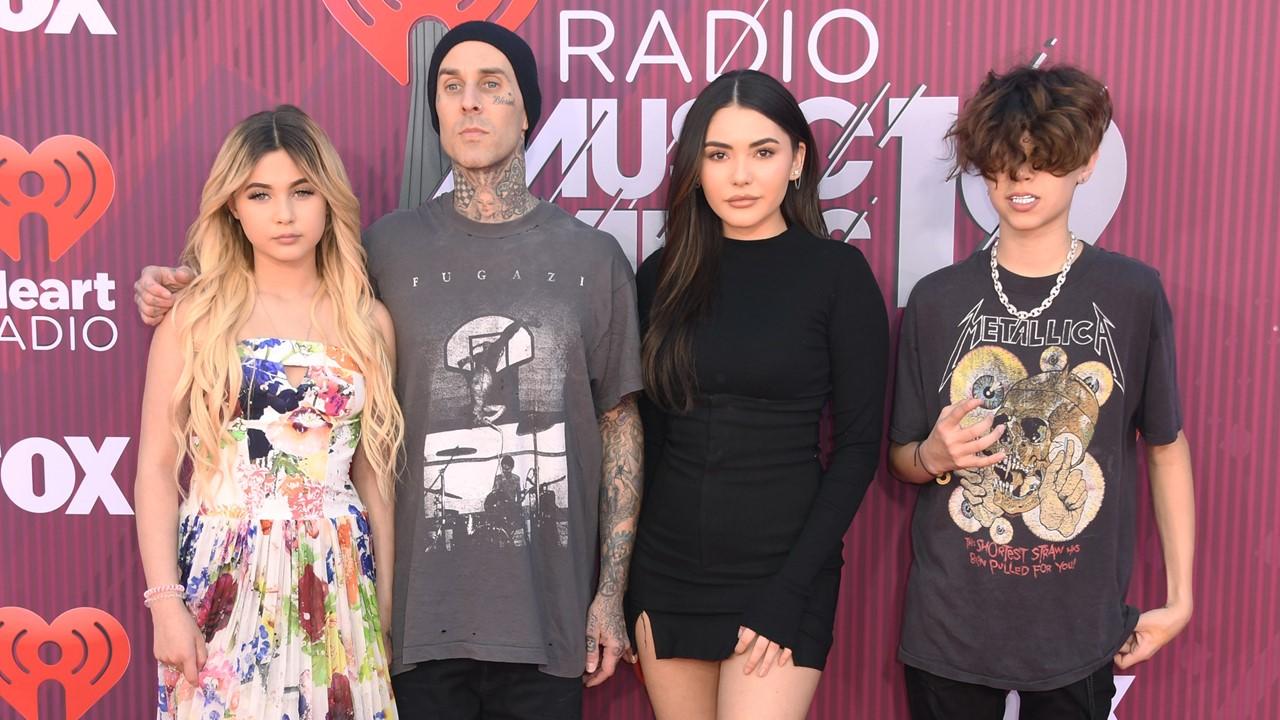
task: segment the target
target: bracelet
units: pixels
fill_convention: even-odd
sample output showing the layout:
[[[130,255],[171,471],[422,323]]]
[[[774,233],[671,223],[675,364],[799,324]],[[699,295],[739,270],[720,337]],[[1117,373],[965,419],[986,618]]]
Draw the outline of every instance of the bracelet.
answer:
[[[171,598],[180,600],[184,598],[184,594],[181,592],[169,592],[165,593],[159,593],[151,597],[144,600],[144,606],[151,609],[157,601]]]
[[[936,478],[940,475],[932,471],[927,467],[923,460],[921,451],[924,441],[919,441],[914,451],[914,457],[915,463],[931,476]]]
[[[186,589],[184,585],[178,584],[170,584],[149,588],[143,593],[144,607],[151,608],[154,601],[171,597],[184,597]]]

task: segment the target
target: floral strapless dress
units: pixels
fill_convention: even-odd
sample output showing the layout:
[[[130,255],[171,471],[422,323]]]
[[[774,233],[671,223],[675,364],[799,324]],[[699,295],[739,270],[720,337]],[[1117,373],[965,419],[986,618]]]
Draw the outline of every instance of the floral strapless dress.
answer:
[[[229,425],[220,481],[203,497],[189,496],[180,510],[179,564],[187,602],[206,641],[209,659],[194,686],[176,670],[161,665],[157,718],[187,720],[389,720],[396,717],[376,598],[372,539],[366,513],[349,475],[359,436],[364,380],[342,349],[316,342],[268,338],[240,341],[243,376],[238,415]],[[304,367],[306,375],[295,388],[284,372],[286,366]]]

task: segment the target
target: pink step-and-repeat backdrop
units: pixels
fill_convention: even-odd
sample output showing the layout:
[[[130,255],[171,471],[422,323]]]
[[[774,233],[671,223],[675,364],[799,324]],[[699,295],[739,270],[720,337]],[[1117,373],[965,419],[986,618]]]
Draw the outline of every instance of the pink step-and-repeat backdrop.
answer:
[[[1175,310],[1181,381],[1198,485],[1197,612],[1189,629],[1154,660],[1121,679],[1115,716],[1124,720],[1280,718],[1280,541],[1275,448],[1279,444],[1280,276],[1277,124],[1280,8],[1269,0],[1164,0],[1160,2],[980,0],[471,0],[2,0],[0,12],[0,607],[9,607],[0,626],[0,718],[142,718],[154,714],[155,674],[132,512],[138,409],[150,332],[136,318],[130,291],[139,267],[175,260],[217,145],[243,116],[281,101],[301,105],[329,131],[348,166],[367,221],[438,191],[441,168],[425,126],[420,67],[441,28],[468,18],[494,18],[517,28],[538,53],[545,115],[528,155],[534,190],[613,234],[636,261],[657,247],[669,145],[691,97],[722,69],[755,66],[783,79],[801,102],[818,136],[828,223],[837,237],[864,249],[893,308],[903,304],[913,282],[981,244],[996,219],[978,182],[945,182],[946,150],[940,140],[959,103],[988,69],[1036,61],[1077,63],[1105,78],[1118,109],[1095,181],[1085,186],[1071,224],[1079,235],[1159,268]],[[813,718],[905,718],[905,697],[895,653],[906,570],[912,491],[883,476],[876,482],[848,535],[837,642],[811,714]],[[1149,504],[1143,507],[1131,603],[1146,607],[1163,602],[1164,572]],[[586,696],[588,718],[650,718],[640,683],[627,671]]]

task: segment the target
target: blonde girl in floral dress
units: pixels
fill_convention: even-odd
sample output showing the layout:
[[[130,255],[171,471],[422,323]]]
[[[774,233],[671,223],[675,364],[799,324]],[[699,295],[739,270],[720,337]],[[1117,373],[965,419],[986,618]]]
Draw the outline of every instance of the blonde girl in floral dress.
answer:
[[[364,270],[358,208],[341,161],[321,129],[297,108],[283,106],[248,117],[232,131],[215,159],[182,259],[196,274],[152,339],[144,396],[135,495],[140,549],[148,586],[145,599],[152,612],[159,675],[157,717],[162,719],[343,720],[396,718],[388,672],[392,553],[393,471],[404,425],[391,388],[394,336],[388,312],[374,298]]]

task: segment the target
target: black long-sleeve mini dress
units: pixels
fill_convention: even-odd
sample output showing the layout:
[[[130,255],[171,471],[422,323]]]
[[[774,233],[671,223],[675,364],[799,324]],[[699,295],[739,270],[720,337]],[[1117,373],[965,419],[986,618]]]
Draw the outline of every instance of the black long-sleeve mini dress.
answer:
[[[717,287],[709,310],[696,323],[693,340],[698,391],[693,409],[686,413],[665,412],[644,397],[641,401],[645,438],[645,488],[625,607],[630,631],[641,613],[647,614],[657,656],[720,660],[731,656],[741,624],[792,650],[797,665],[822,669],[832,643],[844,535],[874,475],[880,455],[888,347],[887,315],[881,293],[866,259],[856,247],[792,228],[773,238],[751,241],[723,239]],[[663,250],[644,261],[636,276],[642,331],[647,329]],[[821,416],[830,402],[833,446],[825,471],[819,462]]]

